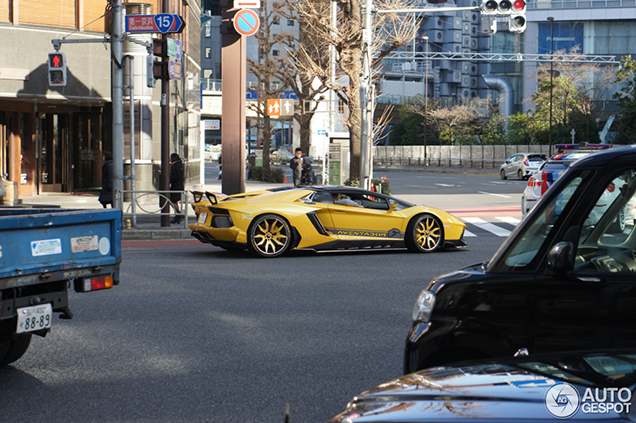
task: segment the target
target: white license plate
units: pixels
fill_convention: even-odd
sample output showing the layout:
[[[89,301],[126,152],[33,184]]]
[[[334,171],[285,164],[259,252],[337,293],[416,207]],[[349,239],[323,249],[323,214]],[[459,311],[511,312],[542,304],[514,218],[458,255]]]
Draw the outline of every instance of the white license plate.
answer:
[[[17,333],[30,332],[48,328],[51,328],[52,314],[52,304],[43,304],[35,306],[17,309],[18,315]]]
[[[199,215],[198,223],[201,224],[205,224],[205,223],[207,219],[208,214],[204,212]]]

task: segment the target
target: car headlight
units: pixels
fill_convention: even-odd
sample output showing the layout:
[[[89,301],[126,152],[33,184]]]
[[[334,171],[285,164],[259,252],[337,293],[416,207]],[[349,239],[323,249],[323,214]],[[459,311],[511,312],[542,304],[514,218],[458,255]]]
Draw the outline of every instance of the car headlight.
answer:
[[[435,302],[435,294],[427,290],[423,290],[418,297],[414,306],[412,316],[413,321],[429,322],[431,315]]]

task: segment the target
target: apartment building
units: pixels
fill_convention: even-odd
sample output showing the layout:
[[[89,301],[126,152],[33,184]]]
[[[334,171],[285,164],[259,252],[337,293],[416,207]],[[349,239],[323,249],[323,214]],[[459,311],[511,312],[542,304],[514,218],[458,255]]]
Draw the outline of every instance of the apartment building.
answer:
[[[0,173],[6,175],[10,186],[15,186],[15,199],[51,192],[95,191],[101,187],[101,157],[103,151],[112,151],[111,47],[109,41],[112,9],[109,0],[0,0],[0,135],[3,145],[0,149]],[[170,0],[166,12],[180,14],[186,23],[183,33],[173,36],[183,42],[182,79],[171,83],[172,149],[189,160],[189,177],[200,178],[200,98],[199,94],[200,54],[200,1]],[[146,88],[146,49],[128,41],[124,45],[124,54],[135,58],[133,70],[129,60],[125,60],[124,85],[128,85],[130,72],[134,75],[135,98],[137,189],[158,189],[158,170],[160,166],[160,83],[154,88]],[[60,51],[65,54],[67,69],[67,86],[48,86],[48,54],[54,52],[52,39],[92,41],[88,43],[62,43]],[[130,14],[161,14],[162,0],[150,0],[143,3],[124,2],[124,12]],[[130,110],[126,104],[124,152],[126,163],[130,165]],[[130,92],[126,91],[123,98],[127,104]]]

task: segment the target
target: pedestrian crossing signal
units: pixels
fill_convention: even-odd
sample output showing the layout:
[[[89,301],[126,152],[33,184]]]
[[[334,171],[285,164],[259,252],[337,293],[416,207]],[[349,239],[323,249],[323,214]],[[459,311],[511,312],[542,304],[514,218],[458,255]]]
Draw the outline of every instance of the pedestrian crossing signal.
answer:
[[[49,86],[67,86],[67,70],[66,65],[65,54],[61,52],[57,52],[53,53],[48,53],[48,76]]]

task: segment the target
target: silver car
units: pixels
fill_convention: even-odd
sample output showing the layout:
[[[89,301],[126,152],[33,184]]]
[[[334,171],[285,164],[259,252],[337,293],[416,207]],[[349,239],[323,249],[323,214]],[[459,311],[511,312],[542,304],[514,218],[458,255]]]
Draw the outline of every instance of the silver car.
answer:
[[[501,165],[500,172],[501,179],[505,180],[509,177],[515,177],[519,179],[523,179],[527,178],[535,171],[539,170],[540,166],[545,162],[546,158],[545,154],[533,153],[516,153],[509,158]]]

